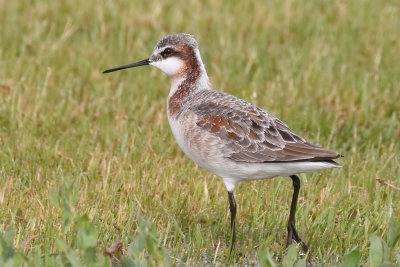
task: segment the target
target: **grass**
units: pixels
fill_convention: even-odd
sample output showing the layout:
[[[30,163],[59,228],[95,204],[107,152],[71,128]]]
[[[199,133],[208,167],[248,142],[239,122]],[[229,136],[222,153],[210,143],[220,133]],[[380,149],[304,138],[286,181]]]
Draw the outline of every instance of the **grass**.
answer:
[[[171,256],[172,264],[243,263],[256,260],[259,249],[265,244],[278,262],[285,253],[286,226],[292,189],[290,178],[282,178],[241,184],[235,191],[238,208],[237,232],[239,242],[232,259],[224,245],[229,237],[229,211],[226,191],[220,179],[199,168],[186,157],[175,142],[168,125],[165,105],[169,87],[168,78],[157,70],[145,67],[104,76],[101,70],[146,58],[160,38],[169,33],[188,32],[195,35],[214,88],[230,93],[263,107],[279,117],[297,132],[311,141],[342,153],[342,169],[303,175],[297,217],[298,230],[311,249],[307,261],[325,265],[338,265],[353,248],[358,248],[363,262],[368,262],[370,235],[386,236],[392,214],[400,216],[400,192],[375,182],[378,177],[394,185],[400,186],[400,117],[399,110],[400,92],[398,82],[400,75],[400,22],[398,1],[242,1],[205,2],[190,0],[183,4],[173,1],[36,1],[0,1],[0,233],[10,226],[14,228],[14,246],[28,255],[35,250],[44,255],[57,252],[56,238],[74,241],[75,231],[63,231],[62,211],[50,203],[49,196],[51,190],[58,192],[64,183],[74,180],[76,203],[70,207],[73,214],[87,215],[98,231],[97,251],[101,252],[120,239],[126,247],[138,230],[139,213],[156,227],[160,244]]]

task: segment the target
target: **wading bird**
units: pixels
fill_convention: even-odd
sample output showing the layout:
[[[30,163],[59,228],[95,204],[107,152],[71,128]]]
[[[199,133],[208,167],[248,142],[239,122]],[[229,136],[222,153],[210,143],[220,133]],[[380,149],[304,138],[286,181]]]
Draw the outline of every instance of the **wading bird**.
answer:
[[[170,77],[171,85],[167,101],[167,113],[170,126],[176,140],[181,148],[195,163],[217,175],[222,179],[227,189],[230,207],[232,239],[231,244],[231,252],[236,239],[235,230],[236,205],[233,193],[236,184],[241,181],[248,181],[283,176],[289,176],[292,180],[294,189],[287,229],[287,245],[291,244],[292,240],[301,244],[304,251],[308,250],[307,246],[301,239],[296,229],[295,222],[295,215],[300,185],[300,181],[297,174],[322,170],[342,166],[332,160],[342,156],[337,153],[323,148],[309,142],[294,132],[280,120],[261,108],[229,94],[211,89],[208,76],[200,55],[197,41],[189,34],[182,33],[169,35],[159,41],[150,57],[141,61],[104,71],[106,73],[129,68],[147,65],[155,66]]]

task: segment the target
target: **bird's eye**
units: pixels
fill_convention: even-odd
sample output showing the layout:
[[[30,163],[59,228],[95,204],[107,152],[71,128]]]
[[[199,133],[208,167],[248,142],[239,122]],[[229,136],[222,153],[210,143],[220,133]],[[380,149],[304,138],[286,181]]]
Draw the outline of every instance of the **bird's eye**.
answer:
[[[164,58],[167,57],[172,54],[173,50],[170,48],[166,48],[161,54]]]

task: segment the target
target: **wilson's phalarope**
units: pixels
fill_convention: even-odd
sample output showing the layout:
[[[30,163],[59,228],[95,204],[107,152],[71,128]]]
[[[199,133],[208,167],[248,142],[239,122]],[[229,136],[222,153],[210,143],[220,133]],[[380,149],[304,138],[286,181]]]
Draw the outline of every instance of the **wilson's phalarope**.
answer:
[[[168,75],[171,79],[171,86],[167,101],[167,115],[174,137],[183,151],[197,164],[222,178],[228,192],[231,216],[231,227],[232,233],[231,252],[235,241],[235,228],[236,206],[233,190],[238,182],[283,176],[291,176],[294,188],[287,230],[288,230],[287,245],[291,244],[292,239],[301,244],[306,252],[308,248],[298,235],[295,225],[295,214],[300,184],[300,180],[296,174],[321,170],[341,166],[333,160],[342,155],[320,147],[309,142],[294,132],[280,120],[261,108],[229,94],[211,89],[208,77],[198,49],[198,43],[191,35],[182,33],[167,36],[159,41],[150,57],[141,61],[104,71],[106,73],[128,68],[146,65],[153,65]]]

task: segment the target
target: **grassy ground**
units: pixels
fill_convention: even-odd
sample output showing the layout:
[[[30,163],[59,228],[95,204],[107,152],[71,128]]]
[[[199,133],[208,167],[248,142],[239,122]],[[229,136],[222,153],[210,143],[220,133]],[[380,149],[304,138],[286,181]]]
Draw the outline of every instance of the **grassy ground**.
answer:
[[[400,10],[398,1],[262,1],[185,1],[185,5],[174,1],[25,1],[0,1],[0,233],[10,225],[14,227],[14,246],[28,253],[35,247],[45,254],[56,252],[55,241],[60,236],[67,239],[74,234],[62,232],[61,212],[49,202],[49,192],[72,180],[77,188],[77,201],[71,210],[75,214],[87,214],[98,230],[98,252],[119,240],[127,245],[137,230],[139,213],[149,220],[157,229],[161,244],[177,262],[203,263],[228,262],[228,250],[223,246],[230,235],[228,201],[223,183],[216,177],[193,164],[178,147],[169,129],[165,105],[169,87],[169,79],[157,70],[146,67],[105,76],[100,73],[104,69],[146,58],[160,38],[169,33],[186,32],[195,35],[214,88],[239,96],[268,110],[282,119],[293,129],[311,141],[342,153],[345,157],[339,160],[344,168],[301,176],[302,184],[297,215],[298,230],[311,249],[308,260],[324,264],[338,264],[351,249],[359,248],[364,263],[368,261],[369,234],[385,236],[391,215],[400,213],[400,192],[375,182],[378,177],[394,185],[400,186],[400,113],[400,63]],[[259,247],[266,241],[270,251],[279,259],[285,250],[286,226],[292,189],[290,178],[276,179],[241,184],[235,191],[238,207],[238,245],[231,263],[256,260]]]

